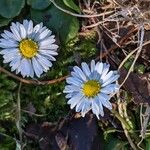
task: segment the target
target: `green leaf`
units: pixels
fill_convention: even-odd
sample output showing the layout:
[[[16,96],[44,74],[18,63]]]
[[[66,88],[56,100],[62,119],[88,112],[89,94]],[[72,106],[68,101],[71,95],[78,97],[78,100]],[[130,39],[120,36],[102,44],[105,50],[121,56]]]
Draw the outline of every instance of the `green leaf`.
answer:
[[[13,139],[12,138],[12,137],[7,136],[3,136],[3,133],[2,136],[0,132],[1,139],[2,138],[0,142],[0,149],[2,150],[6,150],[15,149],[15,143]]]
[[[1,16],[0,17],[0,27],[2,27],[8,25],[8,24],[12,19],[11,18],[9,19],[5,18]]]
[[[22,8],[23,8],[25,4],[25,0],[0,0],[0,15],[6,18],[12,18],[18,15],[19,15],[19,12],[20,14]]]
[[[31,13],[31,17],[36,23],[42,22],[53,31],[60,37],[61,42],[65,43],[72,39],[77,35],[79,28],[79,22],[77,18],[69,15],[57,9],[55,6],[51,5],[47,10],[40,12],[42,11],[34,10],[32,8]]]
[[[120,140],[111,136],[110,136],[108,141],[110,142],[107,142],[105,146],[105,150],[127,150],[127,146],[126,148],[127,142],[123,141]]]
[[[148,139],[150,138],[146,139],[146,149],[144,150],[150,150],[150,139]]]
[[[79,7],[74,3],[74,0],[63,0],[64,4],[75,11],[79,13],[81,13],[81,11]]]
[[[28,5],[32,5],[30,6],[35,9],[42,10],[46,8],[51,4],[50,0],[27,0]]]

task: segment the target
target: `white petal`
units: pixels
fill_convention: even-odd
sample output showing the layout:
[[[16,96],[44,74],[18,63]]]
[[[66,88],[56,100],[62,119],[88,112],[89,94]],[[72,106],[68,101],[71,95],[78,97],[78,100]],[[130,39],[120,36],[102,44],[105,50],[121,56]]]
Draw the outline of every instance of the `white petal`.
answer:
[[[44,40],[48,40],[47,39],[51,40],[55,38],[55,35],[51,35],[52,32],[49,30],[49,32],[47,36],[43,39],[38,39],[39,42],[40,40],[40,42]]]
[[[28,30],[28,26],[29,24],[28,20],[24,19],[26,20],[23,20],[23,25],[26,31]]]
[[[102,84],[102,88],[103,87],[116,81],[119,77],[118,73],[117,75],[113,76],[106,81],[106,82]]]
[[[55,57],[54,57],[51,55],[47,55],[46,58],[51,61],[56,61]]]
[[[13,71],[17,69],[20,65],[21,61],[21,56],[20,55],[18,56],[14,59],[12,60],[10,64],[11,68],[11,71]]]
[[[0,39],[0,47],[3,48],[13,48],[18,47],[18,43],[17,43],[14,41],[10,40]]]
[[[4,33],[7,34],[5,35],[12,39],[16,41],[20,41],[14,36],[14,34],[9,31],[5,30],[4,29]]]
[[[50,67],[52,66],[52,63],[48,60],[46,60],[48,59],[38,54],[37,57],[37,59],[38,61],[45,70],[46,72],[49,68]]]
[[[40,47],[49,45],[55,42],[55,39],[50,39],[52,40],[46,39],[44,40],[39,43]]]
[[[30,64],[31,65],[27,59],[23,58],[21,62],[20,67],[21,73],[23,77],[31,75],[30,74],[30,66],[31,68]]]
[[[29,59],[30,69],[30,74],[29,75],[32,79],[34,77],[34,73],[33,66],[31,62],[31,59]]]
[[[95,80],[99,81],[100,79],[100,74],[96,71],[95,71],[91,73],[89,77],[90,80]]]
[[[54,42],[55,36],[53,35],[48,35],[52,32],[50,30],[49,33],[44,39],[38,39],[39,42],[42,42],[46,40],[50,41],[51,44],[55,42],[56,40]]]
[[[29,34],[30,36],[33,31],[33,22],[30,20],[29,22],[27,31],[28,37],[30,37]]]
[[[110,65],[108,64],[104,64],[103,67],[102,77],[100,78],[104,78],[108,72],[109,70]]]
[[[26,37],[26,31],[23,25],[21,23],[20,25],[20,35],[22,39],[25,39]]]
[[[80,112],[83,106],[85,99],[86,98],[82,97],[76,106],[76,112]]]
[[[71,98],[67,103],[68,104],[70,104],[70,108],[73,109],[79,102],[83,97],[83,94],[82,96],[79,92],[78,94]]]
[[[103,63],[101,61],[96,68],[96,71],[100,74],[102,74],[103,68]]]
[[[37,33],[42,27],[43,25],[43,23],[39,23],[41,24],[38,24],[34,27],[33,32]]]
[[[2,33],[1,36],[5,39],[7,40],[10,39],[5,33]]]
[[[92,103],[92,111],[97,117],[99,120],[100,109],[99,111],[100,108],[97,103],[93,100]]]
[[[41,49],[58,49],[58,45],[54,44],[49,44],[51,45],[46,45],[38,47]]]
[[[97,96],[99,97],[99,101],[103,104],[102,105],[109,109],[112,109],[112,105],[109,101],[110,97],[108,95],[101,93]]]
[[[93,59],[91,62],[91,71],[92,73],[95,69],[95,61]]]
[[[101,91],[102,93],[109,94],[117,92],[119,90],[119,86],[115,84],[110,84],[101,89]]]
[[[17,53],[20,51],[16,48],[10,48],[8,49],[2,49],[4,50],[0,51],[0,54],[7,55],[11,54],[9,53],[14,53],[12,54]]]
[[[43,72],[43,68],[42,67],[37,61],[33,56],[32,61],[34,71],[38,78],[39,76],[40,78],[40,76]]]
[[[65,93],[69,93],[77,91],[81,91],[81,87],[73,85],[69,85],[65,86],[65,88],[63,92]]]
[[[10,53],[6,55],[3,55],[4,61],[2,62],[6,63],[10,62],[17,57],[19,57],[17,56],[21,54],[18,53]]]
[[[12,26],[10,28],[13,33],[15,37],[18,41],[21,41],[21,37],[20,36],[19,31],[16,24],[12,23]]]
[[[38,37],[37,36],[38,40],[44,39],[49,33],[50,32],[52,32],[50,30],[46,29],[41,33],[40,33]]]
[[[67,99],[71,98],[79,93],[80,92],[73,92],[71,93],[70,93],[65,96]]]
[[[80,86],[81,88],[82,83],[78,78],[72,77],[68,77],[66,80],[66,81],[68,84],[72,84],[78,86]]]
[[[81,69],[77,66],[73,67],[73,68],[75,72],[75,73],[79,74],[79,75],[83,81],[86,81],[87,79],[85,75]]]
[[[39,54],[40,53],[44,55],[48,55],[49,56],[50,55],[55,56],[59,54],[55,51],[51,50],[39,50]]]
[[[102,74],[101,78],[103,81],[103,83],[107,81],[111,76],[112,78],[112,75],[114,75],[113,71],[109,71],[111,72],[108,72],[108,74]]]
[[[84,105],[82,108],[81,113],[82,117],[84,117],[87,112],[91,109],[91,103],[87,100],[85,100]]]
[[[88,77],[90,74],[91,73],[89,67],[86,63],[82,62],[84,63],[81,63],[82,69],[85,75]]]
[[[101,116],[104,116],[104,113],[102,103],[100,99],[99,100],[99,96],[97,96],[95,102],[96,100],[96,102],[99,107],[99,112]],[[97,115],[97,117],[98,117],[98,116]]]
[[[29,38],[34,39],[35,39],[36,35],[39,34],[39,30],[42,28],[43,24],[44,23],[39,23],[41,24],[37,24],[33,29],[32,33],[28,35]]]

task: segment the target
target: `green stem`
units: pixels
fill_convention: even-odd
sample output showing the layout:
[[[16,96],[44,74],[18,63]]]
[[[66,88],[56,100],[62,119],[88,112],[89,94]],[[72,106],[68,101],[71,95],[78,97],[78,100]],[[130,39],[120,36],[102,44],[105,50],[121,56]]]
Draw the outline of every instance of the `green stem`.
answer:
[[[18,90],[17,104],[17,117],[16,124],[19,134],[20,144],[22,149],[22,134],[21,121],[21,105],[20,94],[22,83],[20,82]]]
[[[111,111],[118,119],[121,123],[123,123],[127,130],[130,131],[131,129],[130,125],[123,119],[125,118],[122,118],[118,112],[113,109]]]

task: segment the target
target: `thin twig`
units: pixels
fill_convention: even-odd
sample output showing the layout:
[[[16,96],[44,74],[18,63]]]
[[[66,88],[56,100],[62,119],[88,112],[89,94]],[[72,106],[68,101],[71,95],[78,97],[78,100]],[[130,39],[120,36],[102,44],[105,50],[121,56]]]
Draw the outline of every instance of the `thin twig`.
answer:
[[[132,64],[125,78],[121,84],[120,87],[121,88],[128,78],[130,74],[133,69],[136,62],[141,52],[143,47],[144,33],[144,28],[145,27],[141,26],[141,36],[140,45],[136,55]]]
[[[136,144],[133,142],[128,130],[128,127],[127,129],[126,124],[123,124],[125,123],[121,121],[121,124],[125,134],[127,138],[129,143],[133,149],[133,150],[137,150]],[[124,116],[121,103],[120,97],[120,93],[118,91],[117,95],[118,103],[118,110],[121,117],[125,117]],[[128,124],[128,123],[127,122],[127,124]]]
[[[23,83],[28,84],[41,85],[52,84],[60,82],[66,79],[68,76],[64,76],[57,79],[50,80],[44,81],[30,80],[24,79],[20,77],[19,77],[12,73],[8,71],[2,67],[0,65],[0,72],[2,72],[15,79]]]
[[[30,111],[29,111],[22,109],[21,110],[22,112],[27,113],[34,116],[39,117],[44,117],[48,115],[49,114],[43,114],[45,115],[41,114],[37,114]]]
[[[129,131],[131,128],[129,125],[119,113],[113,109],[111,110],[112,114],[114,114],[115,117],[119,119],[118,120],[124,124]]]
[[[87,18],[100,17],[100,16],[112,14],[114,11],[111,11],[98,14],[86,15],[74,13],[59,6],[54,0],[51,0],[49,1],[53,3],[55,7],[64,12],[70,15],[77,17],[83,18]]]
[[[106,57],[106,56],[114,50],[118,48],[118,45],[122,46],[121,45],[129,38],[130,38],[131,35],[136,31],[137,31],[137,28],[133,27],[132,27],[128,33],[123,37],[121,38],[117,45],[115,44],[111,47],[104,53],[103,52],[102,58]],[[94,60],[99,60],[100,58],[100,56],[99,56]]]
[[[137,51],[138,51],[139,47],[129,53],[121,63],[118,68],[118,70],[120,70],[126,61]],[[146,45],[150,44],[150,41],[146,41],[148,42],[143,43],[142,47],[146,46]]]
[[[21,120],[21,105],[20,94],[22,83],[20,82],[18,90],[17,104],[17,117],[16,124],[19,134],[20,145],[22,149],[22,143],[23,145],[22,140],[22,133]]]
[[[141,130],[140,134],[141,140],[140,141],[137,145],[141,150],[145,150],[144,149],[140,147],[140,146],[143,141],[145,137],[146,133],[147,129],[146,131],[149,122],[150,112],[150,107],[147,103],[145,112],[143,115],[143,104],[142,102],[140,109],[140,116]]]

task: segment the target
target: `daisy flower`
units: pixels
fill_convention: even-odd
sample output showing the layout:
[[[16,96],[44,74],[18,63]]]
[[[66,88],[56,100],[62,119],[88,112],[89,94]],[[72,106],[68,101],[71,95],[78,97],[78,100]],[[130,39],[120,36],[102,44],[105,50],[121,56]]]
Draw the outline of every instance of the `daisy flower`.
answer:
[[[1,34],[0,44],[0,48],[3,48],[0,52],[3,56],[4,60],[3,62],[5,63],[9,63],[10,67],[11,67],[11,71],[16,71],[17,75],[19,72],[24,77],[31,77],[33,78],[35,74],[39,78],[43,72],[47,72],[52,65],[52,61],[53,61],[57,60],[52,56],[58,55],[57,51],[58,47],[54,42],[56,41],[54,35],[52,35],[52,31],[51,31],[43,25],[43,23],[38,24],[35,26],[33,26],[33,21],[24,20],[22,24],[18,22],[14,23],[10,26],[10,31],[6,30],[3,31],[5,32]]]
[[[103,106],[109,109],[112,109],[112,105],[109,101],[111,97],[111,95],[118,91],[119,87],[115,82],[119,77],[119,75],[117,71],[109,71],[109,69],[110,65],[105,63],[99,62],[98,61],[95,65],[95,60],[91,60],[90,68],[84,61],[81,65],[81,69],[77,66],[73,66],[73,70],[71,73],[71,77],[66,78],[66,82],[69,84],[65,86],[64,93],[67,93],[66,98],[68,98],[68,105],[69,103],[72,110],[75,107],[76,112],[81,112],[82,117],[84,117],[87,112],[92,109],[92,111],[97,117],[99,120],[99,115],[104,116]]]

